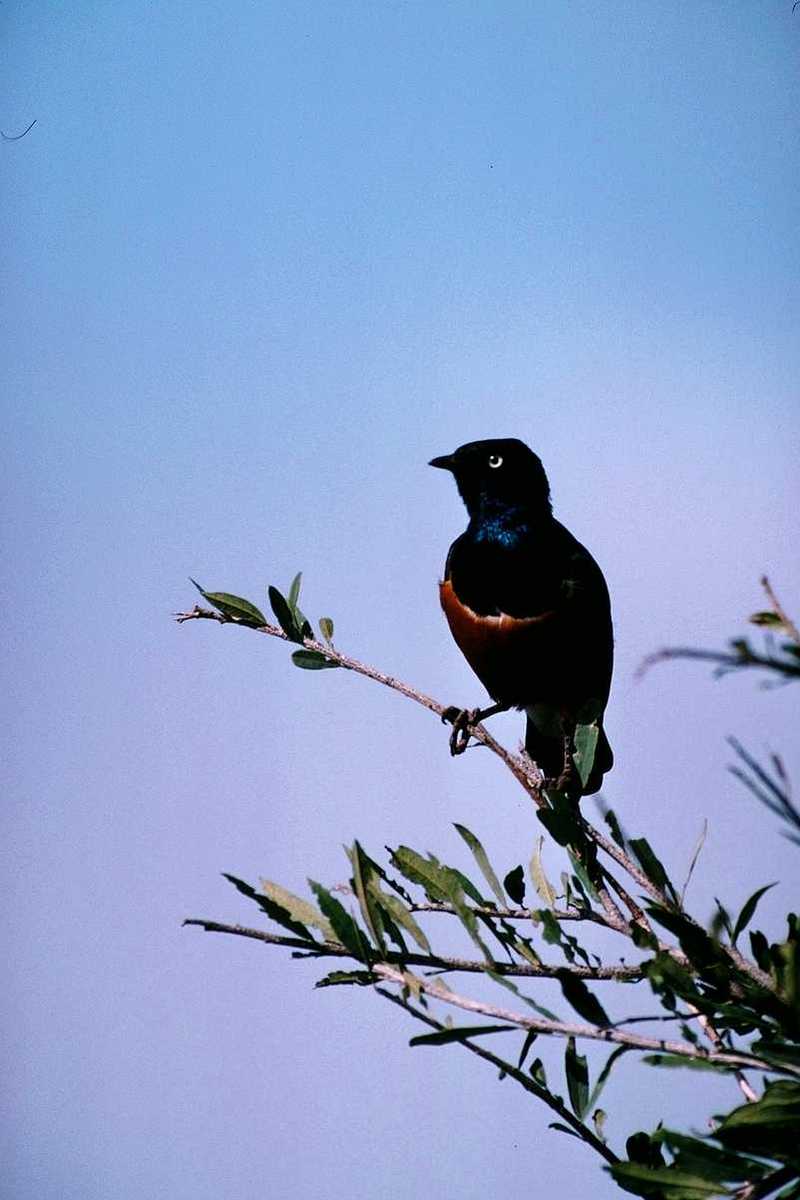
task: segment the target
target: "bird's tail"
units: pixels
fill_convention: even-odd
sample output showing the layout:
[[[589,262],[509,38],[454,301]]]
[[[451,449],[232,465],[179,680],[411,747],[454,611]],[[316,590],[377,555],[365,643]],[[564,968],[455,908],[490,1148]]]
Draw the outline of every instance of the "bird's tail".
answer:
[[[548,779],[557,779],[561,774],[564,764],[564,747],[563,736],[552,737],[544,733],[528,717],[526,729],[525,750]],[[591,774],[581,794],[590,795],[600,790],[604,775],[613,767],[614,757],[605,731],[601,723]]]

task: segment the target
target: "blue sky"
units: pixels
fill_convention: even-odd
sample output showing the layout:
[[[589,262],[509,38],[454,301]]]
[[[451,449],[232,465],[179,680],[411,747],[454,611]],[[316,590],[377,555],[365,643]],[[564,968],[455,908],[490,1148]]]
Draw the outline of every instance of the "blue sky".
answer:
[[[425,463],[475,436],[520,436],[539,452],[549,472],[557,514],[594,553],[609,579],[616,621],[617,667],[607,726],[618,757],[606,796],[631,829],[646,833],[681,879],[705,817],[711,829],[690,894],[703,918],[719,894],[735,909],[760,883],[783,880],[762,903],[770,933],[791,904],[796,865],[787,843],[726,772],[725,734],[783,752],[797,779],[796,698],[741,678],[713,682],[703,668],[668,664],[635,683],[640,658],[664,644],[720,645],[762,601],[757,580],[767,570],[790,609],[798,610],[798,49],[800,18],[787,3],[337,3],[3,5],[0,128],[29,135],[2,145],[4,256],[3,535],[11,568],[3,587],[8,656],[3,870],[11,976],[2,1035],[13,1068],[2,1133],[8,1195],[16,1200],[160,1196],[406,1197],[425,1188],[474,1200],[502,1187],[616,1194],[579,1146],[546,1129],[548,1117],[458,1052],[409,1050],[403,1016],[364,993],[313,992],[314,968],[179,928],[184,915],[252,919],[218,873],[335,883],[347,875],[341,844],[358,835],[370,850],[405,841],[466,867],[452,821],[472,827],[504,870],[528,858],[538,829],[521,793],[479,752],[452,762],[437,721],[357,678],[296,672],[282,647],[241,630],[172,625],[169,614],[195,601],[187,576],[264,602],[264,587],[304,570],[307,611],[334,616],[340,645],[449,702],[476,704],[483,694],[447,635],[435,591],[445,552],[465,521],[454,487]],[[611,1138],[659,1118],[701,1124],[710,1106],[689,1083],[624,1066],[607,1094]],[[522,724],[510,715],[495,726],[513,746]]]

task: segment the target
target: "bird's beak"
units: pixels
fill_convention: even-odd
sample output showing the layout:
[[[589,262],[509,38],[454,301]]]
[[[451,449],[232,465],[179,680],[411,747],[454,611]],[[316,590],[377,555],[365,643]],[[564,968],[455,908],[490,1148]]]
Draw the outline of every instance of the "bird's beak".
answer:
[[[452,455],[444,455],[431,459],[428,465],[434,467],[453,471],[454,463],[454,459]]]

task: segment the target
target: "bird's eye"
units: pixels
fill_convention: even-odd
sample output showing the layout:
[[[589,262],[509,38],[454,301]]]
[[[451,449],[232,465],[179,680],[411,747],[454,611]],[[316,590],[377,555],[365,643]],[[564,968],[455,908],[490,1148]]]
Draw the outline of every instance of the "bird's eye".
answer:
[[[497,454],[491,454],[488,459],[488,463],[489,467],[494,469],[498,468],[503,464],[503,457]]]

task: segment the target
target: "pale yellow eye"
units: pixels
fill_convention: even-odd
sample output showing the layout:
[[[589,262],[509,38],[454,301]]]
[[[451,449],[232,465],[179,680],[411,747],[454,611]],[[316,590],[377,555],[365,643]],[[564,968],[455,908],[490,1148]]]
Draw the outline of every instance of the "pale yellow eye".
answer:
[[[503,457],[497,454],[491,454],[488,459],[488,463],[489,467],[494,469],[498,468],[503,464]]]

